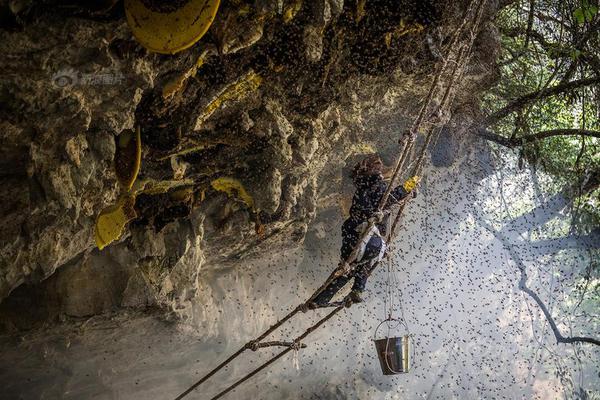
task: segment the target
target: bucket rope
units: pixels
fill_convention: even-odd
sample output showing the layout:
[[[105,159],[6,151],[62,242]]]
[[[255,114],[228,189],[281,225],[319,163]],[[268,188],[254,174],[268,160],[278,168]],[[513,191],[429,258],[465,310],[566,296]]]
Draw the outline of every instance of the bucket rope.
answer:
[[[385,313],[388,315],[386,321],[397,320],[405,326],[408,338],[412,336],[406,319],[402,302],[402,293],[399,286],[399,280],[393,267],[391,258],[393,241],[397,226],[403,214],[406,202],[403,202],[399,207],[395,218],[387,238],[388,248],[385,260],[387,266],[386,297],[384,301]],[[468,43],[461,46],[452,70],[450,74],[449,82],[444,93],[439,110],[445,110],[447,106],[451,103],[454,97],[453,89],[455,83],[463,73],[469,57],[476,37],[473,32],[480,26],[485,0],[481,0],[478,5],[475,18]],[[443,126],[438,129],[429,128],[424,142],[418,158],[410,176],[420,176],[423,165],[424,156],[429,145],[432,139],[436,139],[447,123],[445,120]],[[396,374],[407,371],[397,371],[391,366],[387,355],[389,350],[390,336],[391,329],[388,323],[388,331],[384,357],[385,362],[389,370]],[[400,314],[399,318],[394,318],[394,288],[397,288],[398,304]],[[445,118],[445,115],[439,115],[440,118]],[[412,347],[414,354],[414,343]],[[470,54],[466,58],[465,54]]]

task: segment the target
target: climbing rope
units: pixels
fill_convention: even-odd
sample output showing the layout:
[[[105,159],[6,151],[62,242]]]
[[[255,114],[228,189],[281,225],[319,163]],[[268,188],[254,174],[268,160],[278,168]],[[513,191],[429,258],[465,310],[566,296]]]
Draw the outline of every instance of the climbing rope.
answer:
[[[438,107],[438,115],[445,115],[444,111],[450,104],[449,100],[459,69],[461,73],[466,63],[465,52],[465,46],[460,46],[458,52],[454,55],[455,48],[467,24],[476,0],[472,0],[463,17],[461,24],[454,34],[448,49],[448,54],[443,61],[431,84],[424,102],[420,109],[418,114],[410,129],[406,131],[400,141],[400,154],[395,163],[392,176],[384,194],[378,206],[378,211],[382,212],[386,205],[397,178],[412,149],[418,133],[429,110],[441,78],[447,71],[451,62],[455,65],[450,75],[450,80],[445,90],[441,101]],[[346,262],[335,270],[321,287],[311,297],[309,301],[313,300],[336,278],[342,274],[346,274],[352,271],[349,267],[356,259],[360,249],[359,245],[355,247]],[[425,154],[433,136],[433,128],[429,127],[427,131],[426,137],[411,176],[419,176],[423,163]],[[486,0],[480,0],[477,4],[474,22],[471,27],[468,48],[470,54],[476,33],[480,23],[484,4]],[[398,222],[408,201],[408,197],[400,203],[394,222],[385,243],[391,243]],[[377,221],[370,220],[358,243],[363,242]]]
[[[403,201],[400,205],[397,211],[394,221],[386,239],[386,243],[388,243],[388,249],[386,253],[387,275],[385,296],[384,301],[384,313],[387,317],[381,324],[388,322],[388,331],[385,352],[388,355],[390,342],[390,333],[391,329],[389,325],[390,321],[396,321],[399,325],[403,325],[406,330],[406,336],[412,337],[404,312],[402,301],[402,294],[399,288],[399,281],[395,273],[392,269],[392,262],[391,258],[393,239],[396,229],[405,208],[407,201]],[[476,37],[473,33],[480,23],[485,0],[479,3],[474,24],[471,30],[471,37],[469,43],[461,46],[455,59],[453,68],[450,74],[450,78],[439,107],[438,116],[442,120],[447,116],[441,113],[451,104],[451,99],[453,95],[452,91],[457,78],[462,74],[468,61],[468,57],[464,57],[465,51],[469,55]],[[432,138],[437,138],[447,123],[447,119],[440,128],[436,130],[431,127],[427,130],[426,137],[416,162],[412,170],[411,176],[420,176],[424,158],[425,153],[431,142]],[[393,368],[387,356],[383,356],[388,370],[396,374],[406,372],[404,369],[399,371]],[[393,292],[395,288],[398,293],[398,305],[400,316],[395,318],[394,316],[395,306]],[[411,346],[414,354],[414,342]],[[392,182],[388,187],[392,188]]]
[[[391,179],[378,207],[378,211],[383,211],[386,205],[391,192],[403,166],[407,161],[419,131],[428,114],[430,108],[442,77],[446,73],[451,62],[455,65],[450,73],[450,78],[441,101],[437,108],[438,115],[446,116],[440,113],[450,106],[453,95],[452,90],[457,78],[462,72],[466,64],[465,56],[470,54],[476,33],[480,24],[483,7],[486,0],[471,0],[460,25],[455,32],[448,47],[448,53],[439,69],[435,75],[423,104],[417,116],[410,129],[403,134],[399,142],[400,148],[399,155],[395,163]],[[305,346],[300,342],[343,309],[346,305],[339,305],[331,312],[311,326],[302,334],[291,342],[260,342],[305,308],[307,303],[313,300],[338,276],[352,272],[351,266],[359,254],[360,246],[356,245],[346,262],[334,270],[325,282],[305,303],[299,305],[293,310],[255,339],[248,342],[229,357],[174,399],[181,400],[240,355],[247,350],[256,350],[263,347],[274,346],[282,346],[287,348],[274,356],[261,365],[214,396],[211,400],[217,400],[276,361],[291,351],[295,351]],[[413,168],[413,176],[418,175],[421,170],[426,150],[432,139],[435,130],[438,135],[440,130],[429,127],[427,131],[424,143],[418,155],[417,161]],[[475,2],[478,2],[475,20],[470,29],[469,43],[465,48],[463,44],[454,56],[453,52],[468,23]],[[386,243],[392,243],[396,227],[405,208],[410,196],[406,196],[400,203],[393,224],[388,234]],[[376,221],[370,220],[358,243],[366,240]],[[377,266],[376,262],[368,272],[369,276]],[[385,256],[390,263],[390,253],[389,248]]]
[[[478,4],[474,23],[470,31],[470,36],[468,44],[460,47],[453,69],[450,75],[450,80],[447,86],[440,104],[440,111],[449,107],[454,96],[452,90],[457,79],[463,73],[469,57],[476,37],[475,32],[477,32],[483,13],[483,6],[487,0],[481,0]],[[434,128],[429,127],[425,140],[416,163],[410,176],[416,176],[420,175],[426,151],[434,135]],[[386,243],[390,244],[387,255],[391,254],[391,244],[395,234],[396,228],[402,215],[407,202],[405,201],[400,203],[397,213],[387,237]],[[438,129],[435,135],[439,135],[448,121],[444,121],[443,126]],[[470,9],[474,1],[471,1],[469,8]],[[460,27],[465,27],[462,23]],[[463,23],[467,20],[464,18]],[[443,73],[442,69],[439,74]]]
[[[265,368],[295,348],[289,347],[276,355],[225,389],[210,399],[215,400],[223,396],[241,384],[252,377]],[[337,307],[323,318],[309,328],[301,335],[294,339],[294,343],[299,343],[311,333],[340,311],[346,307],[342,305]],[[179,400],[182,397],[178,397]]]

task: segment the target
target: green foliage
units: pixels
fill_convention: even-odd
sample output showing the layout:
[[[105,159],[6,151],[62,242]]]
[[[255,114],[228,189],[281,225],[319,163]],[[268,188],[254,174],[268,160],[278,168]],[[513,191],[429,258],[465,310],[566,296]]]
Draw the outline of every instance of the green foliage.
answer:
[[[534,19],[530,31],[528,27],[529,3],[521,1],[513,3],[500,12],[496,20],[502,34],[501,79],[498,86],[488,92],[483,99],[482,105],[487,114],[491,114],[524,95],[574,80],[588,78],[600,73],[600,23],[597,0],[571,0],[563,1],[537,0],[534,4]],[[588,232],[600,226],[600,190],[582,191],[582,187],[590,175],[600,173],[600,138],[575,136],[556,136],[522,146],[519,151],[522,160],[553,175],[556,187],[571,188],[574,199],[574,221],[579,232]],[[542,131],[556,129],[584,129],[600,131],[600,88],[596,85],[563,92],[559,95],[538,100],[502,119],[491,128],[497,133],[508,138],[530,135]]]
[[[500,60],[501,74],[500,83],[483,97],[482,107],[489,116],[526,94],[573,81],[600,75],[600,19],[597,0],[535,0],[533,25],[528,30],[529,2],[523,1],[513,2],[498,15],[496,22],[500,29],[502,49]],[[600,138],[577,135],[551,137],[519,146],[520,165],[528,164],[549,174],[552,178],[550,190],[570,193],[573,199],[569,212],[572,220],[570,232],[585,235],[600,228],[600,188],[586,185],[590,178],[600,176]],[[600,131],[600,85],[591,85],[574,90],[564,91],[558,95],[537,100],[513,112],[490,127],[496,133],[507,138],[517,138],[555,129],[582,129]],[[571,291],[565,297],[565,304],[573,304],[572,310],[584,311],[594,315],[600,303],[600,249],[590,250],[589,259],[593,260],[582,275],[576,277]],[[570,260],[580,266],[580,261]]]
[[[593,21],[594,17],[598,12],[598,7],[592,4],[590,4],[588,0],[583,0],[580,7],[576,8],[573,12],[573,16],[578,24],[581,25],[585,24],[587,22],[589,23]]]

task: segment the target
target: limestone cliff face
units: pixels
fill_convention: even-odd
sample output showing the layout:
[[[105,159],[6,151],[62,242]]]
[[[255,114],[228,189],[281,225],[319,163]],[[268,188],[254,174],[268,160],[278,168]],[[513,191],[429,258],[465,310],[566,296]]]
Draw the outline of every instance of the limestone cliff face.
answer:
[[[148,52],[135,41],[124,19],[121,3],[108,2],[97,10],[56,1],[2,3],[0,42],[2,75],[0,82],[2,152],[0,299],[8,298],[2,307],[8,326],[20,327],[17,303],[34,304],[40,319],[61,315],[86,316],[121,307],[166,306],[182,317],[202,286],[199,274],[202,268],[242,267],[254,254],[294,246],[303,240],[307,225],[318,211],[344,203],[342,188],[344,168],[358,154],[379,149],[392,160],[395,141],[416,114],[444,50],[469,2],[367,1],[264,1],[242,7],[234,1],[223,1],[209,32],[193,47],[172,57]],[[138,193],[135,199],[135,218],[128,224],[122,237],[101,251],[94,244],[94,225],[99,212],[117,201],[120,191],[114,168],[115,148],[121,134],[137,127],[141,130],[142,160],[139,182],[152,182],[163,189]],[[493,83],[498,40],[491,21],[498,4],[487,2],[482,25],[469,66],[458,88],[453,125],[465,127],[476,114],[477,94]],[[219,191],[213,183],[222,177],[241,183],[243,190]]]

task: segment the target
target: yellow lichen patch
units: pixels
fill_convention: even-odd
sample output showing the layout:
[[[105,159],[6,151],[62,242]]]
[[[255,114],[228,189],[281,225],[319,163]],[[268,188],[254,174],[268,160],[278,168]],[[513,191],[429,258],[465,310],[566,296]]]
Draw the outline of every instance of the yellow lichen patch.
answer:
[[[125,0],[125,11],[128,24],[138,42],[150,51],[166,54],[173,54],[188,48],[198,41],[208,30],[214,19],[219,6],[220,0],[190,0],[180,5],[172,4],[158,0],[150,2],[142,0]]]
[[[356,8],[355,21],[357,24],[361,21],[365,14],[365,10],[366,0],[357,0]]]
[[[137,216],[134,208],[138,184],[136,186],[136,190],[132,190],[137,178],[141,164],[141,134],[139,125],[135,132],[131,131],[122,132],[117,139],[114,162],[116,176],[121,188],[122,194],[114,205],[107,207],[100,212],[96,220],[95,231],[95,240],[97,247],[101,250],[109,244],[121,237],[125,228],[126,224]]]
[[[389,50],[391,44],[391,40],[393,35],[392,32],[387,32],[384,36],[384,41],[386,45],[386,46]]]
[[[193,179],[185,179],[181,180],[172,180],[156,181],[152,180],[146,181],[144,186],[140,193],[148,195],[154,195],[166,193],[172,189],[179,188],[185,186],[190,186],[194,184]]]
[[[207,58],[208,53],[205,49],[198,58],[195,64],[191,68],[179,75],[174,78],[165,84],[162,91],[162,95],[163,99],[167,99],[183,89],[185,82],[191,77],[195,76],[199,68],[201,68],[204,64]]]
[[[293,20],[296,15],[301,8],[302,6],[302,0],[296,0],[286,6],[283,12],[283,20],[286,24]]]
[[[218,96],[211,101],[197,119],[195,129],[198,130],[202,125],[215,111],[223,106],[226,102],[242,100],[248,93],[255,91],[260,85],[262,81],[262,77],[258,74],[251,70],[235,82],[225,87]]]
[[[183,143],[178,148],[175,152],[166,155],[157,159],[159,161],[163,161],[170,158],[189,154],[213,148],[219,145],[223,145],[237,147],[242,147],[247,146],[250,142],[245,138],[238,136],[224,136],[217,139],[213,138],[209,138],[198,140],[189,138]]]
[[[241,4],[237,7],[239,7],[237,11],[238,16],[243,16],[249,14],[251,10],[251,8],[249,4]]]
[[[418,23],[408,23],[408,24],[403,20],[401,20],[399,25],[394,31],[394,36],[396,37],[400,37],[409,34],[414,34],[419,33],[425,29],[425,28],[422,24]]]
[[[135,200],[135,196],[127,194],[118,199],[116,204],[108,207],[101,211],[97,218],[95,228],[95,240],[97,247],[101,250],[109,244],[118,239],[122,236],[126,224],[137,216],[134,208]]]
[[[154,195],[166,193],[173,189],[176,189],[170,195],[173,200],[180,201],[185,201],[193,196],[192,180],[188,179],[187,180],[167,181],[156,181],[150,180],[136,184],[135,189],[122,195],[115,204],[104,209],[100,212],[97,218],[95,228],[95,240],[97,247],[101,250],[108,245],[121,237],[128,222],[137,217],[134,207],[136,198],[139,193],[150,195]]]
[[[114,165],[117,178],[121,186],[124,191],[130,191],[136,179],[140,169],[141,161],[141,141],[140,128],[138,127],[135,132],[131,131],[122,132],[117,139],[117,145],[115,151]]]
[[[362,142],[364,143],[352,143],[349,148],[349,151],[350,155],[355,154],[370,154],[375,153],[377,152],[375,148],[372,144],[366,143]]]
[[[240,181],[234,178],[228,177],[222,177],[216,179],[211,182],[211,185],[215,190],[225,192],[228,196],[232,196],[237,198],[244,202],[249,208],[254,209],[254,201],[252,197],[248,193]]]
[[[397,39],[403,36],[410,34],[417,34],[426,28],[422,24],[418,23],[407,23],[403,20],[401,20],[399,26],[391,31],[384,33],[384,42],[388,50],[391,46],[393,39]]]
[[[186,187],[184,188],[175,190],[169,194],[169,196],[173,201],[180,202],[186,202],[192,199],[193,195],[193,188],[191,187]]]

